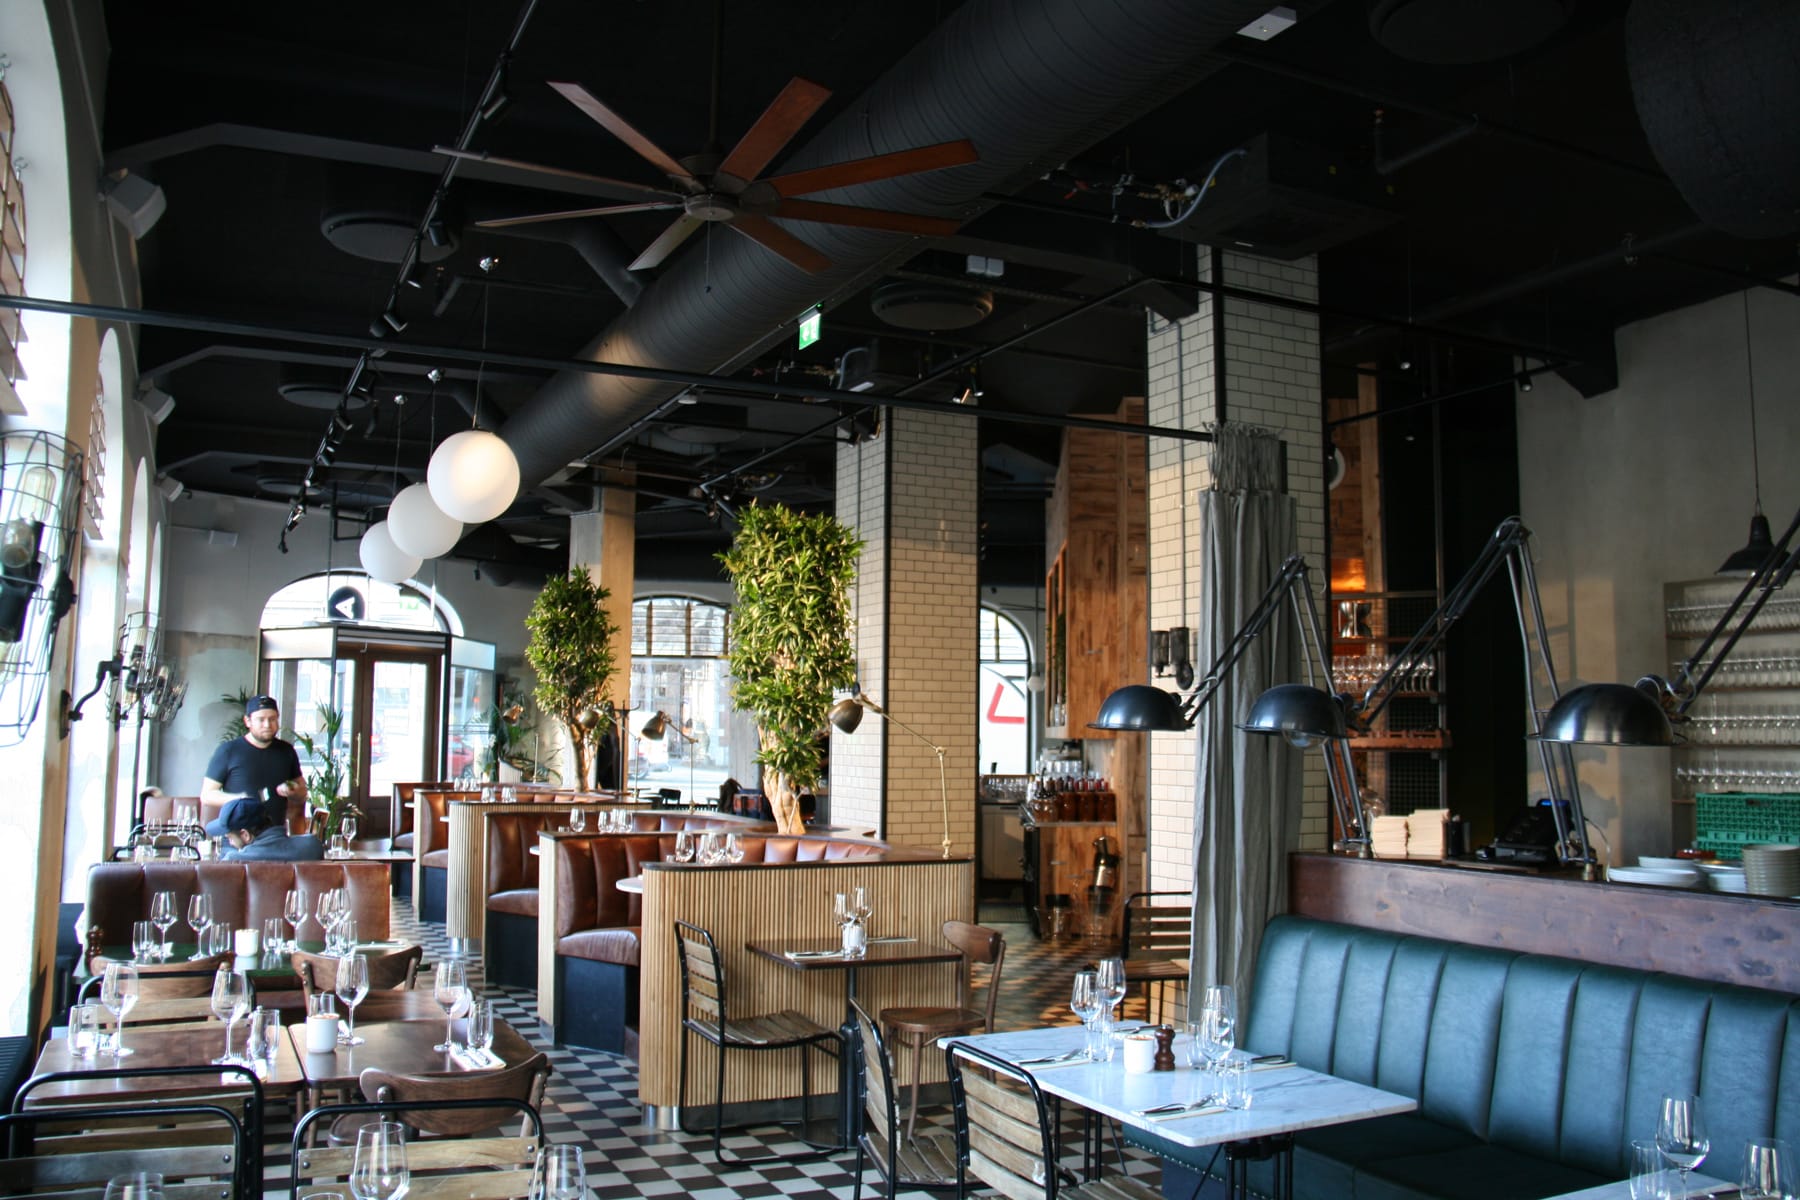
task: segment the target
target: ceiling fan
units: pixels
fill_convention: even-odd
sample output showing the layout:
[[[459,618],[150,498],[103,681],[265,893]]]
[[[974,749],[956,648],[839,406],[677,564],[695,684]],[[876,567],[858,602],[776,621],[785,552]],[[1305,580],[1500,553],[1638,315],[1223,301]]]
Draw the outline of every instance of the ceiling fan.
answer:
[[[549,86],[667,176],[671,186],[657,187],[439,146],[436,152],[596,184],[625,203],[476,222],[478,227],[495,228],[549,221],[647,211],[680,211],[674,221],[629,265],[631,270],[654,268],[702,225],[720,222],[812,274],[831,266],[822,254],[771,221],[770,217],[876,229],[921,236],[950,236],[960,221],[802,199],[812,193],[979,161],[974,146],[966,138],[761,179],[756,178],[830,97],[830,90],[799,77],[793,78],[729,152],[675,159],[576,82],[552,82]]]

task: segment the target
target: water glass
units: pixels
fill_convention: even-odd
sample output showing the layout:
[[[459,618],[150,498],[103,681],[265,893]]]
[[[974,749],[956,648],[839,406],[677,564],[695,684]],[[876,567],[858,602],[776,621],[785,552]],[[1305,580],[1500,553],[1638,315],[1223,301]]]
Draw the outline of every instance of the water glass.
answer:
[[[581,1200],[586,1190],[583,1154],[581,1146],[571,1143],[545,1144],[539,1151],[531,1192],[532,1200]]]
[[[259,1006],[250,1014],[247,1038],[247,1053],[251,1060],[263,1062],[272,1066],[278,1054],[282,1030],[279,1010]]]
[[[467,1025],[467,1039],[469,1048],[476,1051],[490,1052],[494,1037],[495,1009],[494,1001],[489,999],[481,999],[474,1002]]]
[[[1219,1064],[1219,1096],[1228,1109],[1242,1110],[1250,1108],[1252,1099],[1251,1064],[1247,1058],[1233,1057],[1225,1060]]]
[[[87,1060],[95,1058],[104,1035],[101,1016],[102,1009],[99,1004],[77,1004],[69,1010],[68,1036],[70,1057],[76,1060]]]
[[[283,917],[271,917],[264,920],[262,927],[262,945],[265,956],[272,957],[281,953],[286,949],[287,945],[283,930],[285,923]]]
[[[1800,1165],[1788,1143],[1779,1138],[1754,1138],[1746,1143],[1743,1169],[1740,1180],[1742,1200],[1792,1200],[1800,1186]]]
[[[132,922],[132,949],[134,961],[140,963],[149,962],[155,957],[160,941],[152,921],[145,920]]]
[[[350,1175],[350,1189],[356,1200],[400,1200],[409,1189],[410,1180],[405,1143],[404,1126],[396,1122],[383,1121],[358,1130],[356,1149]]]
[[[234,929],[228,924],[212,924],[207,926],[204,937],[204,957],[209,958],[232,955],[234,950]]]
[[[1661,1153],[1654,1139],[1635,1139],[1630,1142],[1629,1183],[1631,1200],[1666,1200],[1668,1193],[1668,1181]]]
[[[156,1172],[138,1171],[111,1177],[106,1186],[103,1200],[164,1200],[164,1182],[162,1174]]]

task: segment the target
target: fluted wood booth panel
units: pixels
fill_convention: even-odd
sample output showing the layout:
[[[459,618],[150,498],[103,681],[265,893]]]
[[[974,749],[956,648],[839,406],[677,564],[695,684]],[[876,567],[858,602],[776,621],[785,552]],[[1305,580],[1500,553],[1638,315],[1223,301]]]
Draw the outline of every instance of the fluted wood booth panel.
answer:
[[[894,848],[882,855],[829,861],[707,867],[645,864],[640,979],[640,1103],[658,1109],[677,1105],[681,991],[673,922],[682,919],[710,930],[721,954],[732,1016],[793,1009],[832,1029],[845,1021],[845,974],[836,970],[795,970],[746,950],[746,943],[806,939],[830,945],[838,935],[831,916],[833,893],[866,887],[874,936],[909,936],[928,946],[939,946],[945,920],[975,920],[974,862]],[[898,1005],[937,1005],[955,1003],[955,964],[860,969],[857,995],[871,1012]],[[802,1087],[797,1054],[735,1055],[729,1065],[724,1102],[728,1104],[798,1096]],[[696,1039],[689,1056],[688,1096],[694,1105],[711,1102],[715,1066],[712,1048]],[[836,1073],[814,1071],[815,1092],[835,1090]],[[929,1055],[928,1080],[942,1079],[942,1057]]]

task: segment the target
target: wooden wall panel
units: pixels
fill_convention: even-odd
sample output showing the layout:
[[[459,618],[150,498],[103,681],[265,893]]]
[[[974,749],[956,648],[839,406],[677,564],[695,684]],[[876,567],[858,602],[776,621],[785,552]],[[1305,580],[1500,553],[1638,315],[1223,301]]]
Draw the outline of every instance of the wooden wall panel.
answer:
[[[679,918],[710,930],[719,948],[734,1012],[742,1015],[794,1009],[835,1030],[845,1015],[845,978],[841,971],[795,970],[748,952],[747,942],[806,938],[828,946],[838,937],[831,919],[833,893],[867,887],[875,936],[912,936],[927,945],[942,945],[940,927],[945,920],[974,921],[975,878],[973,861],[877,862],[846,860],[831,863],[701,868],[653,864],[646,867],[640,977],[639,1099],[644,1105],[672,1107],[677,1104],[681,992],[672,923]],[[860,969],[858,995],[871,1012],[893,1006],[955,1004],[954,964]],[[733,1054],[728,1062],[725,1103],[799,1096],[801,1087],[798,1052]],[[710,1104],[715,1067],[712,1047],[696,1038],[689,1049],[689,1105]],[[815,1094],[836,1090],[835,1067],[815,1055],[813,1082]],[[942,1059],[927,1054],[926,1080],[942,1079]]]

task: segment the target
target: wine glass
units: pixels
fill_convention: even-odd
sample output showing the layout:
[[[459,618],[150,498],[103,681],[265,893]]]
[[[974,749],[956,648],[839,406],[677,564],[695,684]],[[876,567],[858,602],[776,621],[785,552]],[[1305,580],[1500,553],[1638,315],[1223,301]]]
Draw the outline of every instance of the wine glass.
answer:
[[[435,1051],[448,1052],[454,1049],[453,1034],[453,1020],[460,1010],[467,1007],[469,995],[466,967],[460,960],[446,959],[436,963],[434,983],[434,999],[446,1012],[446,1035],[443,1043],[432,1047]]]
[[[145,920],[132,922],[132,952],[134,962],[141,963],[150,961],[157,951],[159,945],[153,922]]]
[[[1098,1061],[1095,1033],[1095,1019],[1102,1009],[1102,1002],[1098,987],[1096,973],[1092,970],[1082,970],[1075,973],[1070,1003],[1071,1010],[1083,1023],[1086,1034],[1084,1053],[1090,1061]]]
[[[581,1200],[586,1190],[582,1147],[571,1143],[546,1144],[540,1149],[531,1193],[535,1200]]]
[[[572,807],[568,819],[568,828],[571,832],[578,833],[585,832],[587,812],[579,807]]]
[[[187,922],[196,934],[196,952],[191,956],[190,961],[197,961],[205,958],[204,931],[212,922],[212,909],[209,897],[201,892],[190,896],[186,910]]]
[[[404,1139],[404,1127],[397,1122],[383,1121],[358,1130],[356,1149],[350,1174],[350,1189],[356,1200],[399,1200],[406,1195],[411,1184]]]
[[[175,896],[172,891],[159,891],[154,895],[150,911],[150,920],[160,931],[161,941],[158,955],[161,960],[169,959],[172,952],[168,939],[168,930],[177,922]]]
[[[850,905],[850,910],[852,917],[866,928],[872,911],[867,899],[865,887],[857,886],[853,888]]]
[[[111,1177],[106,1186],[103,1200],[164,1200],[164,1181],[161,1172],[136,1171]]]
[[[107,964],[101,988],[100,1001],[114,1017],[115,1031],[113,1042],[113,1055],[122,1058],[134,1052],[123,1044],[124,1018],[137,1001],[139,992],[138,972],[133,964],[112,962]]]
[[[725,857],[732,864],[742,863],[746,855],[746,851],[737,833],[731,833],[726,836],[725,851]],[[857,888],[858,893],[863,889]]]
[[[1099,960],[1096,966],[1097,981],[1104,1007],[1104,1026],[1109,1032],[1115,1021],[1113,1011],[1123,1000],[1126,990],[1124,966],[1121,957],[1107,957]]]
[[[298,948],[298,929],[308,913],[303,893],[297,889],[290,889],[285,895],[282,918],[290,928],[290,934],[285,948],[291,950]]]
[[[677,831],[673,856],[675,861],[683,864],[692,862],[695,852],[694,841],[689,831],[685,829]]]
[[[354,1033],[355,1010],[369,992],[369,976],[367,955],[357,953],[347,953],[338,959],[335,992],[349,1009],[348,1029],[338,1039],[340,1044],[351,1046],[361,1045],[365,1041]]]
[[[340,819],[339,831],[344,838],[347,845],[354,842],[358,830],[357,820],[354,815],[345,815]]]
[[[228,965],[222,964],[215,976],[211,997],[211,1008],[214,1014],[226,1023],[225,1054],[212,1060],[215,1064],[232,1064],[240,1062],[231,1049],[235,1024],[249,1012],[250,990],[247,977],[243,972],[232,970]]]
[[[1753,1138],[1746,1143],[1744,1165],[1740,1180],[1742,1200],[1790,1200],[1800,1183],[1800,1165],[1787,1143],[1779,1138]]]
[[[1683,1200],[1688,1196],[1688,1176],[1692,1169],[1705,1159],[1710,1149],[1710,1141],[1707,1135],[1697,1096],[1690,1094],[1673,1093],[1664,1095],[1661,1100],[1656,1140],[1659,1151],[1680,1172]]]

